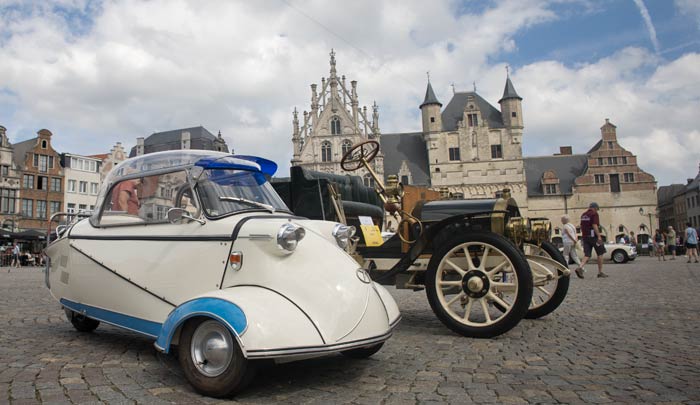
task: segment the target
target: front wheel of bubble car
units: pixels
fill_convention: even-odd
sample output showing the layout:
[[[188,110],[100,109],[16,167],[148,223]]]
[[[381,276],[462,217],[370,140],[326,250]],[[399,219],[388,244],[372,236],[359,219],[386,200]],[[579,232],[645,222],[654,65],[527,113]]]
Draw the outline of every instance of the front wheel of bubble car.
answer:
[[[82,314],[66,309],[66,315],[69,320],[76,330],[83,332],[91,332],[95,330],[99,326],[100,322],[96,320],[89,318]]]
[[[231,396],[241,390],[252,378],[253,369],[243,354],[238,343],[226,326],[215,320],[204,318],[197,318],[188,321],[183,328],[178,349],[179,361],[186,378],[196,391],[204,395],[218,398]]]
[[[382,342],[371,346],[352,349],[341,352],[341,354],[347,357],[357,359],[363,359],[368,358],[378,352],[383,346],[384,342]]]

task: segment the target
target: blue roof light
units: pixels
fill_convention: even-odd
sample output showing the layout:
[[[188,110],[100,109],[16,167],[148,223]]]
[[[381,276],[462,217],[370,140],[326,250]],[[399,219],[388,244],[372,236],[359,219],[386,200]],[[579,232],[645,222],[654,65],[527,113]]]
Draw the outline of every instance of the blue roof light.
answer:
[[[205,157],[199,160],[194,164],[205,169],[235,169],[259,172],[271,176],[276,172],[278,165],[272,161],[262,158],[253,156],[233,155],[220,157],[220,156]]]

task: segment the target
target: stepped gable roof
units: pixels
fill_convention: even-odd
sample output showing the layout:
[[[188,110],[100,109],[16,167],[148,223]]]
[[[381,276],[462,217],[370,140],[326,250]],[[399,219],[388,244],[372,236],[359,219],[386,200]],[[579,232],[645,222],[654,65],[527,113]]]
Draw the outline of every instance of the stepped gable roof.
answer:
[[[385,176],[393,174],[398,175],[400,169],[403,161],[406,161],[409,169],[412,175],[412,185],[417,185],[430,186],[430,176],[427,151],[425,141],[421,132],[405,133],[381,134],[381,149],[384,156],[384,170]]]
[[[453,96],[449,103],[442,112],[442,122],[444,131],[455,131],[458,127],[458,123],[464,119],[464,113],[468,100],[469,96],[473,96],[475,104],[481,113],[481,118],[487,121],[490,128],[504,128],[501,112],[493,106],[487,101],[475,92],[456,92]]]
[[[550,170],[555,172],[560,182],[559,189],[561,194],[571,194],[573,185],[576,178],[584,174],[587,168],[588,156],[583,154],[576,154],[572,155],[564,155],[533,157],[527,157],[523,158],[527,185],[527,196],[540,196],[544,195],[541,185],[541,179],[545,171]]]
[[[420,106],[419,108],[421,108],[426,105],[432,104],[436,104],[442,107],[442,103],[439,102],[434,92],[430,82],[428,82],[425,97],[423,102]]]

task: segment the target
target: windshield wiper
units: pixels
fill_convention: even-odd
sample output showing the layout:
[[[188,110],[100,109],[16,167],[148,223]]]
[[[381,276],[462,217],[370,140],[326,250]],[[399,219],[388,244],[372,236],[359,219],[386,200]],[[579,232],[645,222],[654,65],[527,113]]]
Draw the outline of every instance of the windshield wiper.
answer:
[[[268,210],[272,213],[275,214],[275,209],[273,206],[266,204],[246,199],[242,198],[225,196],[221,196],[218,198],[222,201],[229,201],[247,204],[249,205]]]

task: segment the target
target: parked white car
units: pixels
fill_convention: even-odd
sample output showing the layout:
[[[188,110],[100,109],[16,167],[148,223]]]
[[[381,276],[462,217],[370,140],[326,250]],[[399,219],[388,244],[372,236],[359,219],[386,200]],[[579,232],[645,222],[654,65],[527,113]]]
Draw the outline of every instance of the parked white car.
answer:
[[[615,263],[625,263],[634,260],[637,256],[637,251],[634,245],[623,244],[614,242],[606,242],[605,245],[606,252],[603,257],[604,260],[611,261]],[[584,257],[582,244],[580,241],[576,246],[576,253],[581,260]],[[592,252],[592,259],[598,257],[594,249]],[[563,248],[558,249],[563,252]]]
[[[103,183],[93,215],[57,228],[58,238],[47,247],[46,283],[52,295],[63,305],[68,318],[78,331],[94,331],[101,321],[151,337],[157,350],[168,353],[176,349],[185,376],[198,392],[217,397],[233,395],[249,381],[257,359],[299,359],[340,352],[351,357],[367,357],[377,352],[389,337],[401,317],[394,299],[383,287],[371,281],[366,271],[344,250],[353,229],[333,222],[313,221],[293,216],[265,178],[276,172],[277,164],[261,158],[192,150],[154,153],[130,159],[116,166]]]

